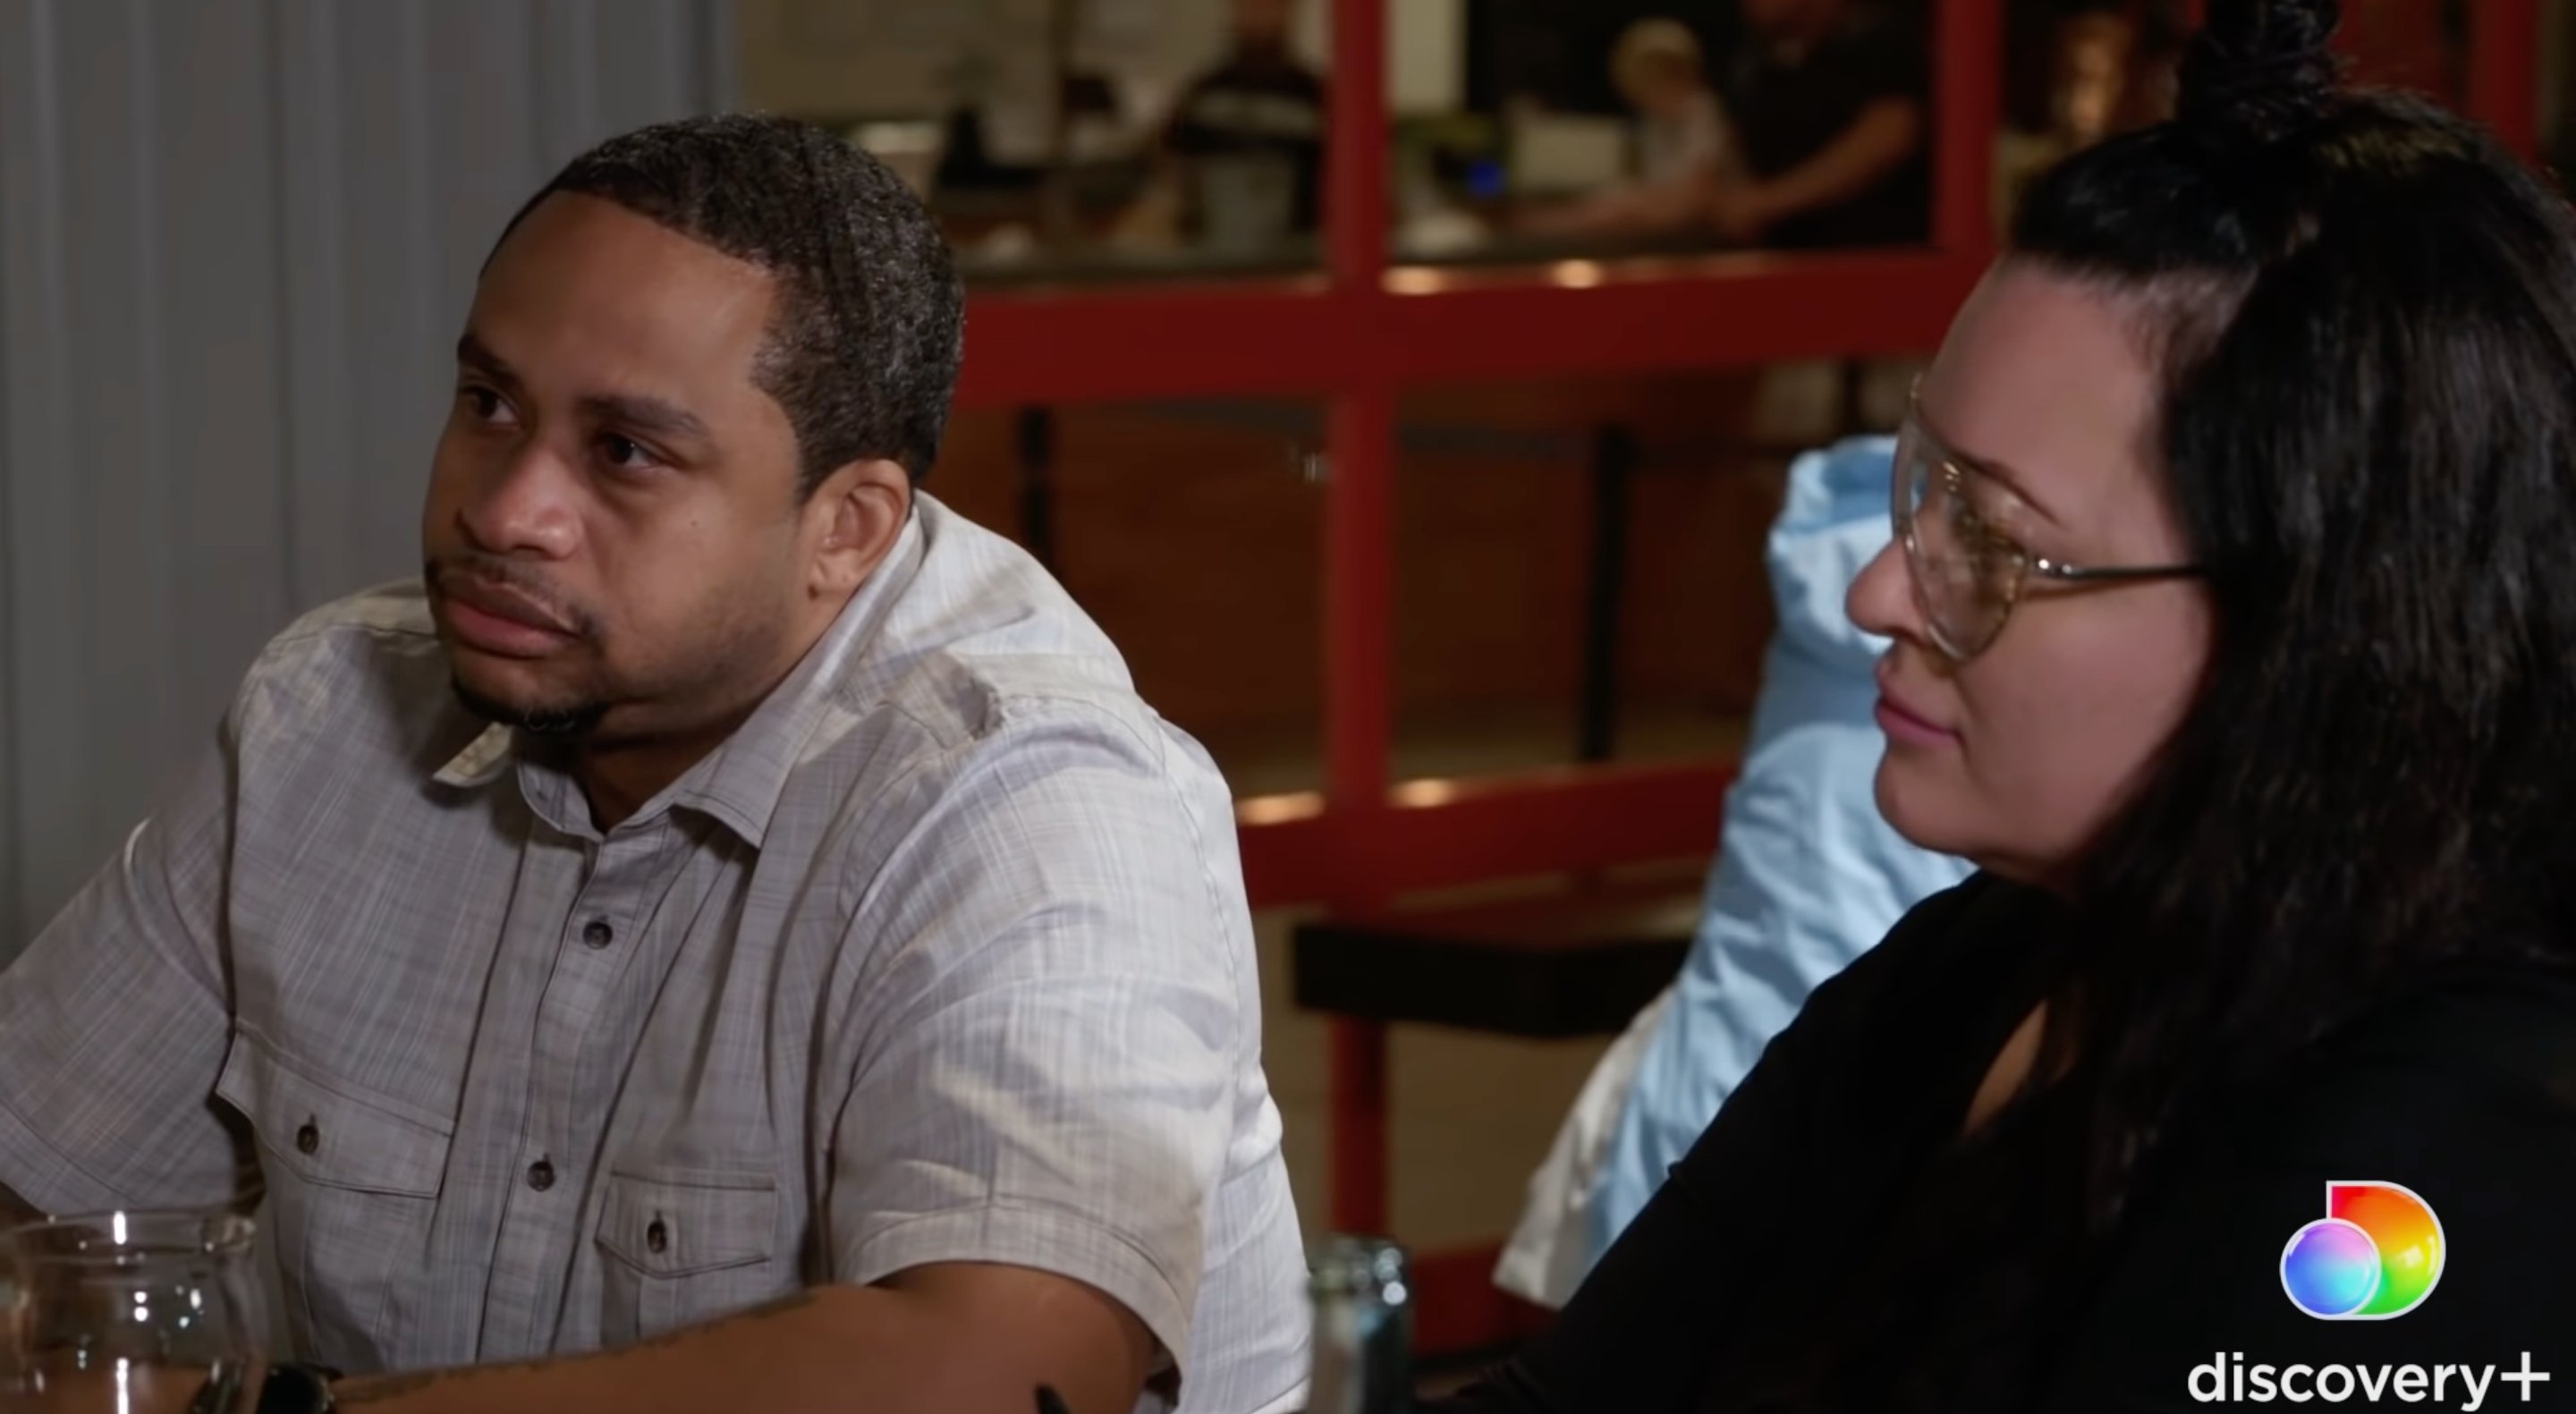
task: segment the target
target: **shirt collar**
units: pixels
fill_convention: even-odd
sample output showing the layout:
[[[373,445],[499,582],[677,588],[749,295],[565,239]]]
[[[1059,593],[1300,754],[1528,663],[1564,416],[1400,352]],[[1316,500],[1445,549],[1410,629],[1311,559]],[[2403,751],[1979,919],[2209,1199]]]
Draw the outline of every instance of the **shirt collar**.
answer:
[[[874,629],[917,574],[926,548],[921,515],[910,517],[886,559],[858,590],[798,666],[723,743],[635,813],[635,824],[652,820],[674,805],[685,805],[708,814],[757,849],[789,776],[808,742],[833,714],[839,686],[874,637]],[[479,788],[499,780],[515,760],[523,793],[531,807],[567,833],[589,834],[587,809],[574,782],[540,753],[527,750],[519,732],[497,723],[479,734],[434,774],[434,781],[455,788]]]
[[[496,724],[486,728],[434,773],[433,780],[440,785],[463,789],[477,788],[497,780],[509,765],[516,735],[511,728]]]

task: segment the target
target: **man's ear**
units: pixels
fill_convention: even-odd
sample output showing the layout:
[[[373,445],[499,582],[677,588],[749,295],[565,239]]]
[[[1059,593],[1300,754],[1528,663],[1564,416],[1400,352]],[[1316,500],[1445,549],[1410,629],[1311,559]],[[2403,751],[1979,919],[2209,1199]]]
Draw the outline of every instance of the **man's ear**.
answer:
[[[808,592],[816,598],[847,598],[876,568],[891,549],[909,517],[913,498],[912,477],[898,462],[874,459],[847,463],[829,474],[813,493],[802,513],[803,541],[809,548]]]

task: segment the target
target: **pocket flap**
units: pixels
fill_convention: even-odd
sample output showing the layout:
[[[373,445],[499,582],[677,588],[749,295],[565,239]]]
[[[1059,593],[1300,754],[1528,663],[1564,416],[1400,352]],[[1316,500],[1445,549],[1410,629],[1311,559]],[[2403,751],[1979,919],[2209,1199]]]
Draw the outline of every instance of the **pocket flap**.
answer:
[[[686,1181],[613,1172],[609,1177],[597,1237],[602,1247],[617,1259],[649,1276],[674,1277],[768,1260],[777,1244],[775,1176],[764,1172],[730,1170],[718,1173],[692,1172]]]
[[[282,1166],[302,1182],[363,1191],[413,1196],[435,1196],[441,1186],[452,1131],[414,1118],[393,1102],[371,1096],[343,1082],[325,1081],[290,1064],[257,1037],[237,1031],[214,1093],[249,1119],[266,1160]]]

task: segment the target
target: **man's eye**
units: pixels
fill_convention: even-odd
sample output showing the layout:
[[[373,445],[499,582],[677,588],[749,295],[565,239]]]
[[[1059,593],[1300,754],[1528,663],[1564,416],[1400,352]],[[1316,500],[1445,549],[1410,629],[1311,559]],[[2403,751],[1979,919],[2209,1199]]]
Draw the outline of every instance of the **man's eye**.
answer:
[[[659,465],[659,459],[650,449],[630,438],[614,434],[606,434],[600,439],[599,446],[601,452],[611,466],[621,470],[640,470]]]
[[[471,414],[478,420],[488,422],[510,421],[508,407],[499,394],[490,388],[477,385],[467,385],[460,389],[459,396]]]

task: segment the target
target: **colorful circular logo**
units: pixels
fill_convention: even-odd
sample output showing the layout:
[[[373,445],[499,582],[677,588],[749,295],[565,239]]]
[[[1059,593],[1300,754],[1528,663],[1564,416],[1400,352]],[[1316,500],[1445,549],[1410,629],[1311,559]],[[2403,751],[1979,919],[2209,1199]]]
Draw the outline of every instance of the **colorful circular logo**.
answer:
[[[2290,1238],[2281,1258],[2281,1282],[2292,1303],[2311,1317],[2328,1320],[2380,1320],[2403,1315],[2423,1303],[2440,1279],[2448,1248],[2439,1219],[2421,1196],[2401,1185],[2378,1181],[2340,1181],[2327,1184],[2327,1216],[2304,1225]]]

